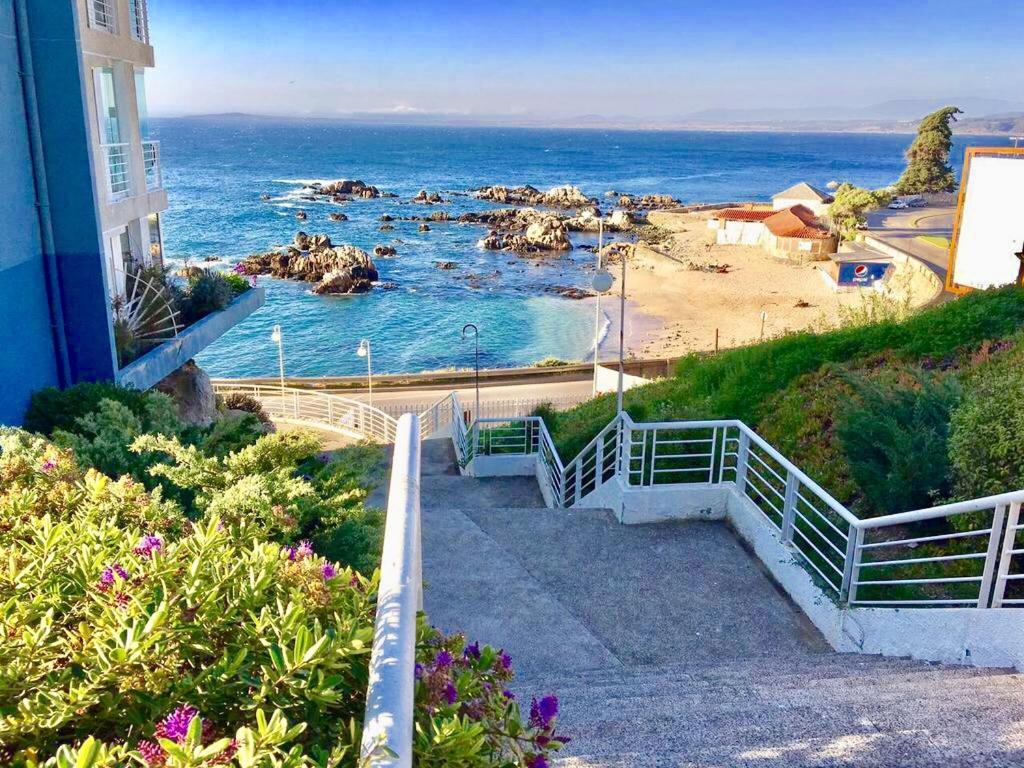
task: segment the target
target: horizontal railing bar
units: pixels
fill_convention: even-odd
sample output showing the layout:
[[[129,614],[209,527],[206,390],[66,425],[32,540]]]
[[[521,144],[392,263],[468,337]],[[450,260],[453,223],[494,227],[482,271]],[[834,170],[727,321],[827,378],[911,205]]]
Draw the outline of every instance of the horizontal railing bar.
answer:
[[[924,600],[858,600],[851,601],[850,605],[972,605],[976,605],[977,598],[972,599],[946,599]]]
[[[833,542],[810,521],[806,518],[794,506],[794,514],[802,520],[822,539],[843,559],[845,559],[845,551],[839,547]],[[799,530],[795,525],[793,530]]]
[[[798,499],[803,501],[807,506],[811,510],[828,526],[846,541],[850,540],[848,532],[841,529],[829,520],[827,516],[806,499],[797,490],[796,495]],[[795,503],[794,508],[799,507]]]
[[[835,565],[832,561],[831,558],[821,551],[806,535],[802,530],[795,526],[793,528],[794,533],[799,535],[822,559],[827,564],[834,570],[841,579],[843,575],[843,570]],[[802,553],[805,557],[806,557],[806,553]]]
[[[756,470],[748,464],[747,469],[749,474],[750,472],[761,481],[770,490],[783,501],[785,500],[785,495],[776,488]]]
[[[798,549],[797,551],[801,556],[804,562],[809,566],[831,587],[838,592],[841,588],[841,584],[837,584],[832,581],[832,579],[819,569],[811,559],[804,553]]]
[[[888,580],[879,580],[857,581],[858,586],[888,586],[904,584],[928,584],[951,583],[961,583],[980,582],[983,578],[981,575],[976,577],[944,577],[929,579],[910,579]]]
[[[977,553],[920,558],[915,558],[900,560],[874,561],[862,561],[860,565],[862,569],[870,567],[896,566],[932,562],[936,562],[971,559],[984,559],[988,556],[986,552]]]
[[[1024,490],[1011,492],[960,502],[951,503],[930,508],[866,519],[859,522],[859,527],[866,528],[873,528],[884,527],[974,512],[993,510],[997,507],[1009,505],[1015,503],[1024,503]]]
[[[931,541],[948,540],[978,536],[990,535],[992,531],[992,527],[982,530],[930,536],[881,542],[875,542],[858,545],[858,550],[865,550],[907,545]]]
[[[787,480],[759,456],[754,451],[750,451],[748,455],[752,458],[757,460],[762,466],[770,472],[784,485],[787,483]]]

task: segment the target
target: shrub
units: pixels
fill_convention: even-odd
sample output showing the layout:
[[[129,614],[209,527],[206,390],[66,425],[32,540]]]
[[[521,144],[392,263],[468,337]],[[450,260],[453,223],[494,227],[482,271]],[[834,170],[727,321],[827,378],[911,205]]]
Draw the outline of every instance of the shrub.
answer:
[[[223,398],[223,405],[225,409],[243,411],[253,414],[264,424],[270,424],[271,420],[260,401],[256,398],[248,394],[235,392],[227,395]]]
[[[92,467],[112,477],[129,475],[143,481],[148,479],[147,470],[157,460],[152,453],[133,453],[129,447],[136,438],[145,433],[154,433],[172,436],[180,434],[184,429],[172,400],[166,395],[154,392],[145,394],[142,413],[138,415],[121,403],[110,399],[100,400],[96,410],[76,419],[73,430],[55,429],[52,440],[58,445],[72,450],[82,466]]]
[[[122,499],[103,491],[104,506],[98,509],[90,488],[27,516],[15,527],[2,526],[0,584],[0,690],[0,763],[18,766],[164,765],[175,768],[221,765],[254,766],[358,766],[377,584],[314,554],[309,544],[287,547],[262,541],[245,521],[226,527],[214,516],[186,531],[157,531],[137,510],[156,503],[139,493]],[[527,724],[505,688],[512,675],[509,657],[499,651],[438,634],[423,622],[418,632],[414,761],[421,766],[527,766],[561,745],[555,733],[557,702],[549,697],[533,704]],[[20,497],[51,498],[53,480],[75,487],[72,456],[23,433],[4,433],[0,509],[18,508]],[[255,466],[263,459],[256,451],[246,459]],[[102,477],[106,490],[118,485]]]
[[[949,447],[957,494],[961,499],[1001,493],[1024,488],[1024,358],[1024,347],[1019,342],[1015,349],[982,365],[965,380],[965,392],[963,401],[953,414]]]
[[[241,413],[239,414],[226,414],[217,419],[212,425],[197,436],[198,443],[203,453],[208,456],[222,457],[253,444],[262,436],[267,433],[267,424],[251,413]]]
[[[248,291],[253,285],[250,280],[240,274],[232,272],[220,273],[231,290],[234,298]]]
[[[870,190],[857,187],[849,183],[844,183],[834,192],[834,202],[829,206],[828,215],[834,229],[846,240],[852,240],[856,238],[858,230],[866,221],[866,213],[888,205],[892,200],[892,193],[888,190]]]
[[[888,514],[928,507],[949,495],[951,475],[948,454],[948,437],[951,414],[960,397],[959,385],[953,376],[928,376],[905,369],[895,382],[871,381],[864,376],[850,379],[857,398],[847,405],[836,428],[836,434],[849,463],[851,473],[872,512]]]
[[[181,322],[187,326],[214,312],[224,309],[236,295],[235,290],[224,274],[206,269],[189,278],[187,289],[179,296],[178,305]]]
[[[73,430],[77,419],[97,411],[102,400],[113,400],[125,406],[136,416],[143,417],[150,393],[123,387],[108,382],[80,383],[63,390],[51,387],[40,390],[33,394],[24,418],[24,429],[49,437],[56,429]]]

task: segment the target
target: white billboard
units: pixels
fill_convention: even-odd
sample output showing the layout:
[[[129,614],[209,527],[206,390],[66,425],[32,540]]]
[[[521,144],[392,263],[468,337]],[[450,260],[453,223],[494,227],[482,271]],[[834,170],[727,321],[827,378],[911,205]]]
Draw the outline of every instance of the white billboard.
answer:
[[[1020,280],[1024,247],[1024,150],[972,148],[966,154],[960,200],[951,248],[947,287],[959,291],[1006,285]]]

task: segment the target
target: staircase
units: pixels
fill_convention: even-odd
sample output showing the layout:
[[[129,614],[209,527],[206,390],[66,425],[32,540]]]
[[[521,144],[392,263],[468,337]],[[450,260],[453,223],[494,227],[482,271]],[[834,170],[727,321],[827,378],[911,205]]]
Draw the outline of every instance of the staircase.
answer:
[[[527,703],[531,694],[557,693],[562,701],[561,729],[573,739],[557,762],[575,768],[597,766],[1024,766],[1024,676],[1007,672],[835,653],[723,523],[701,522],[622,526],[606,510],[546,509],[533,478],[472,478],[459,475],[450,439],[424,441],[421,486],[425,608],[434,624],[510,651],[518,676],[514,689]]]

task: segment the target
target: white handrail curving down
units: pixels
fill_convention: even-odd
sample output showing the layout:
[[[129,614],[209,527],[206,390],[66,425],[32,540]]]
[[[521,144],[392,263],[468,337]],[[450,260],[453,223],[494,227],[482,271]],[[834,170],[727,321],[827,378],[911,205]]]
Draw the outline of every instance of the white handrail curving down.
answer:
[[[422,608],[422,566],[420,498],[420,424],[418,416],[405,414],[399,418],[397,426],[382,554],[373,645],[369,671],[369,683],[362,741],[362,756],[375,768],[411,768],[412,762],[417,614]]]

